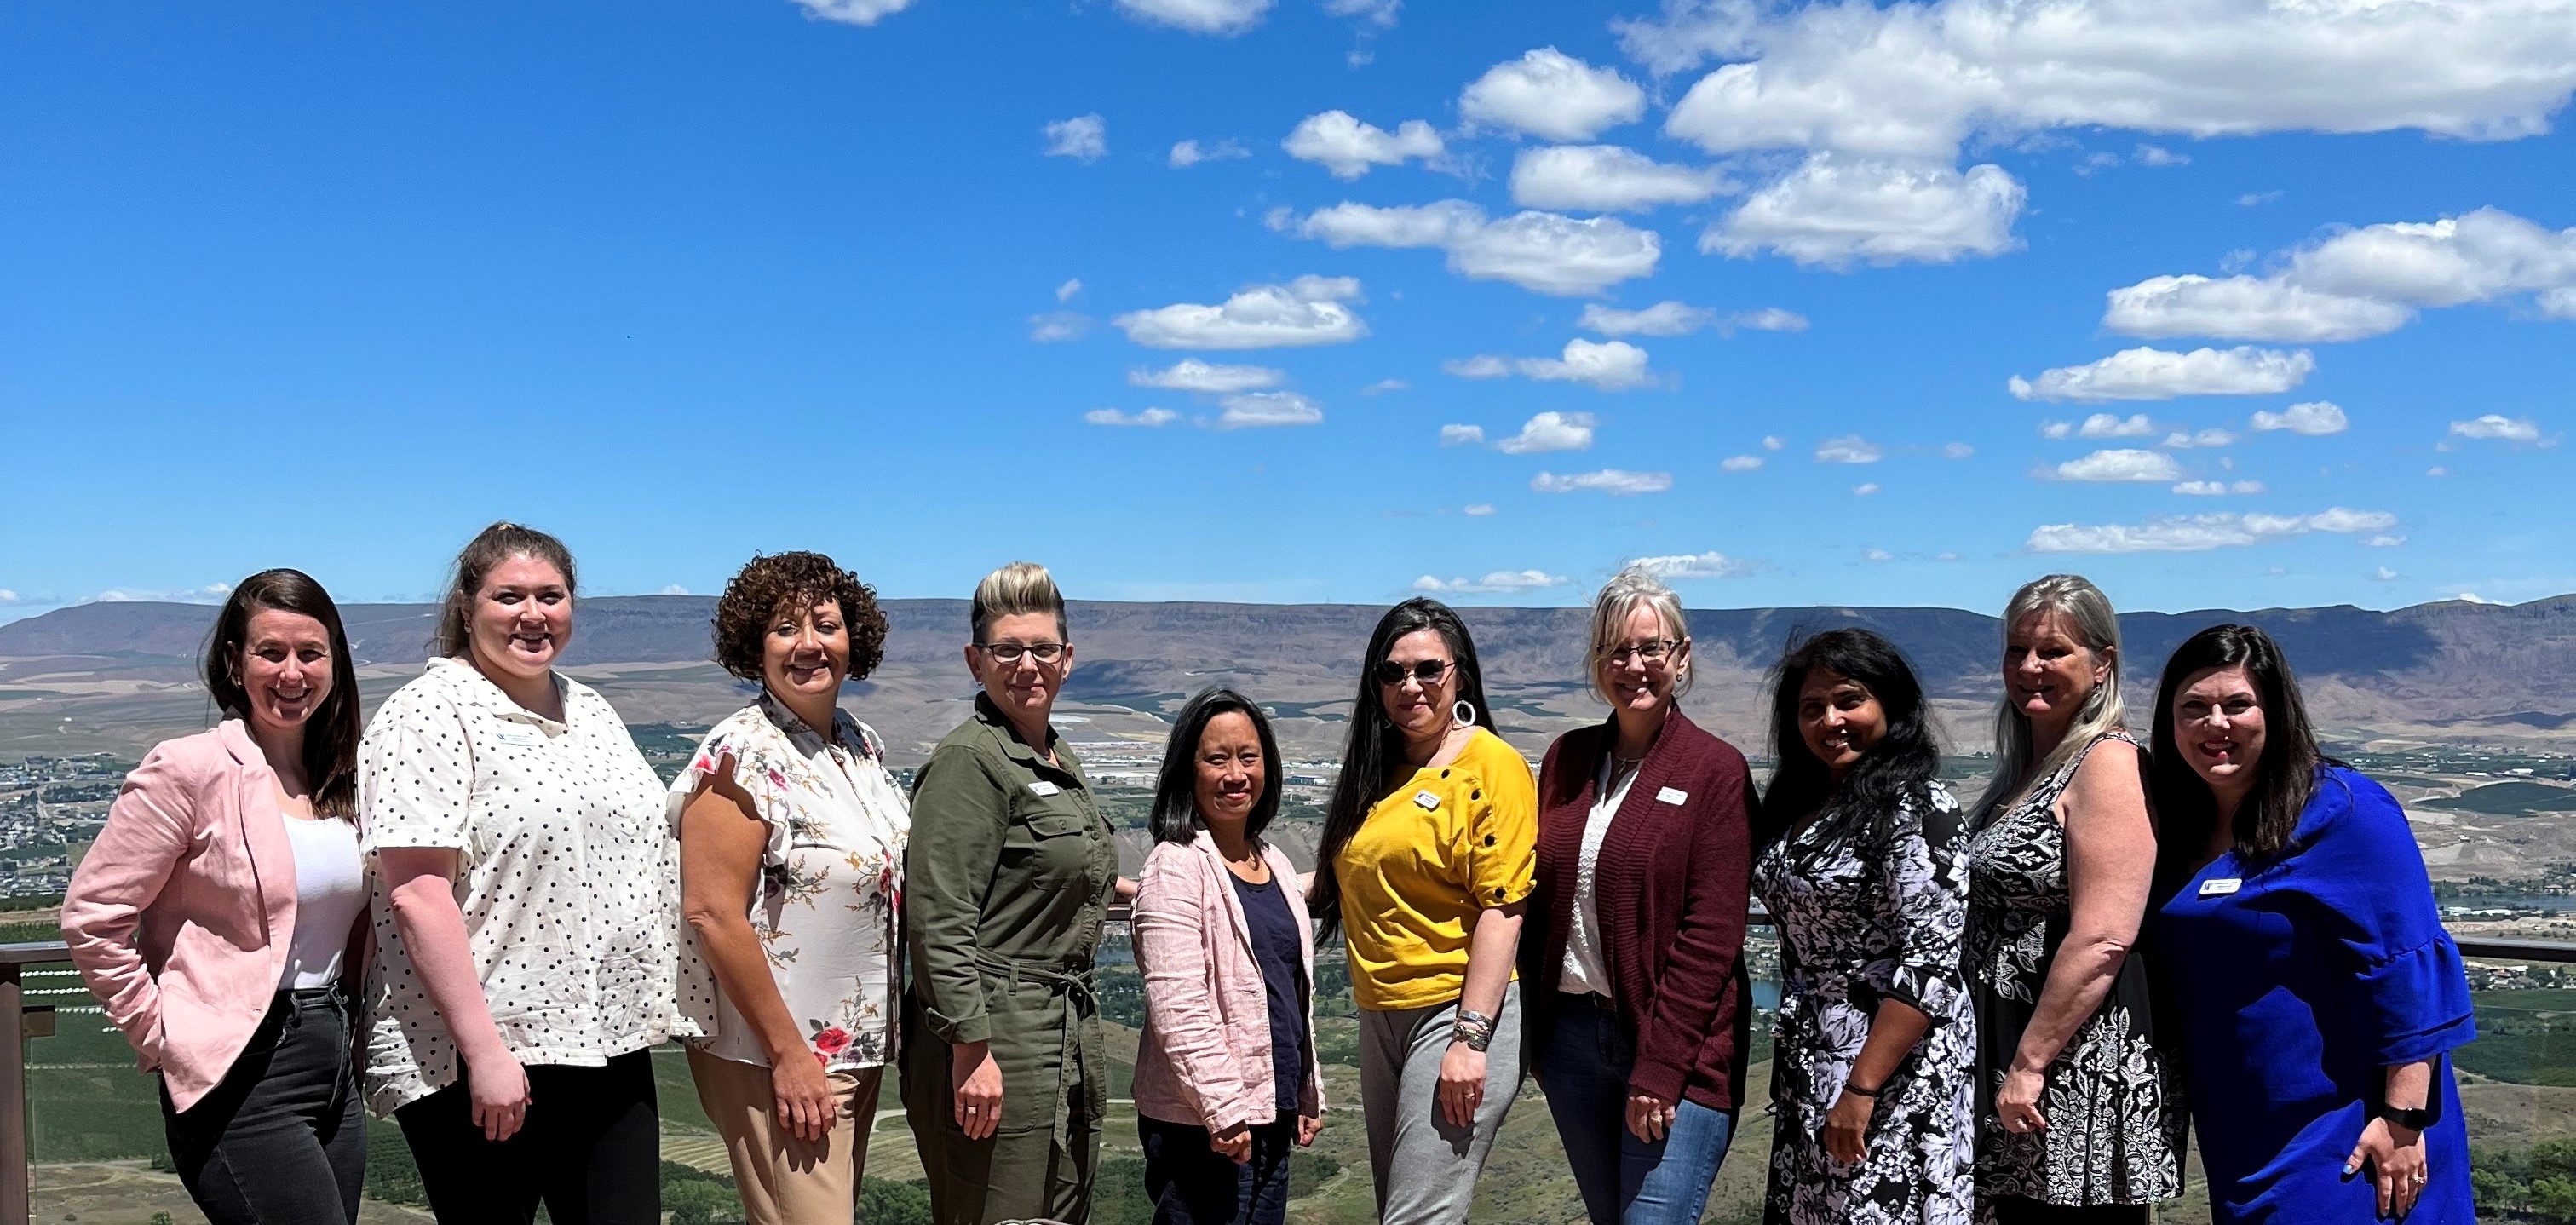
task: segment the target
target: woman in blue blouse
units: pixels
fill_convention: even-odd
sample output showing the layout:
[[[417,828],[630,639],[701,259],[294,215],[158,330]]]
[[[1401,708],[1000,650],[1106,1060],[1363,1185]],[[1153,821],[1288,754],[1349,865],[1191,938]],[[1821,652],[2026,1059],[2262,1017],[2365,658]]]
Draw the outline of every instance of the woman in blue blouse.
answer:
[[[2216,1223],[2335,1223],[2403,1217],[2412,1225],[2473,1222],[2467,1137],[2446,1053],[2475,1038],[2471,1001],[2458,949],[2440,924],[2421,856],[2400,806],[2382,787],[2319,752],[2292,674],[2274,642],[2259,629],[2225,624],[2200,632],[2181,646],[2164,670],[2154,717],[2153,780],[2165,854],[2150,930],[2185,1043],[2188,1091]]]

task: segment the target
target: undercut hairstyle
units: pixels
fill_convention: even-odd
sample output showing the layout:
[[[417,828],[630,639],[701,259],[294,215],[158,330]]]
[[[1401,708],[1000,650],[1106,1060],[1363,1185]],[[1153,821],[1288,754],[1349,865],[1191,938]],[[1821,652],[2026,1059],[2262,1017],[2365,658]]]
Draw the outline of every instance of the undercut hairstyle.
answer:
[[[765,640],[781,613],[800,615],[814,604],[836,602],[849,639],[848,681],[864,680],[881,662],[888,625],[872,588],[819,552],[795,551],[774,555],[756,555],[728,583],[714,610],[713,625],[715,660],[730,674],[756,683],[764,680]]]
[[[1596,594],[1590,624],[1590,645],[1586,662],[1587,678],[1596,696],[1615,707],[1616,700],[1601,683],[1601,669],[1613,650],[1624,644],[1626,622],[1640,606],[1655,610],[1664,634],[1676,644],[1689,641],[1685,612],[1676,594],[1657,576],[1641,566],[1629,566],[1611,578]],[[1688,693],[1694,674],[1686,670],[1674,680],[1672,695],[1676,700]]]
[[[2158,840],[2166,868],[2186,866],[2205,850],[2217,820],[2216,800],[2206,782],[2180,754],[2173,703],[2195,675],[2207,670],[2243,666],[2254,686],[2266,731],[2253,785],[2233,817],[2231,832],[2234,849],[2248,862],[2270,862],[2287,850],[2298,822],[2316,788],[2321,766],[2341,764],[2321,753],[2294,674],[2276,642],[2259,627],[2225,623],[2205,629],[2185,641],[2167,662],[2158,687],[2153,723],[2150,777],[2155,813],[2167,833]]]
[[[2108,662],[2106,677],[2078,711],[2062,740],[2046,757],[2036,761],[2029,721],[2011,696],[2009,684],[1999,701],[1995,722],[1997,768],[1977,808],[1975,825],[1981,827],[2104,735],[2125,727],[2120,632],[2113,606],[2096,585],[2079,575],[2057,574],[2035,580],[2018,589],[2004,611],[2000,630],[2007,653],[2013,628],[2030,617],[2057,613],[2076,642]]]
[[[1940,749],[1916,674],[1902,652],[1883,636],[1865,629],[1845,627],[1794,641],[1772,672],[1771,746],[1777,765],[1762,799],[1754,833],[1757,852],[1783,836],[1794,822],[1812,812],[1826,842],[1849,840],[1871,854],[1891,841],[1891,815],[1909,803],[1921,812],[1940,767]],[[1800,730],[1800,693],[1810,677],[1821,670],[1861,684],[1879,703],[1886,719],[1885,732],[1836,785],[1829,768],[1810,751]]]
[[[330,690],[305,723],[301,763],[316,813],[354,821],[356,806],[358,744],[363,727],[353,654],[335,603],[317,581],[296,569],[266,569],[239,582],[222,608],[202,654],[201,665],[208,693],[218,709],[228,717],[249,721],[251,704],[243,676],[243,658],[249,647],[249,622],[258,611],[269,610],[310,616],[325,628],[330,656]]]
[[[1322,935],[1328,937],[1340,927],[1340,891],[1334,862],[1367,819],[1369,811],[1406,777],[1401,734],[1384,710],[1374,672],[1400,638],[1423,629],[1438,631],[1452,658],[1457,677],[1457,699],[1469,704],[1475,725],[1494,728],[1471,635],[1455,611],[1439,601],[1419,596],[1392,607],[1381,619],[1366,646],[1341,768],[1331,796],[1321,836],[1309,905]]]
[[[1014,561],[984,576],[975,590],[971,610],[972,642],[985,645],[991,623],[1003,617],[1032,614],[1051,614],[1057,623],[1059,639],[1070,642],[1065,603],[1054,580],[1045,567],[1028,561]]]
[[[1262,790],[1246,818],[1245,835],[1257,849],[1262,844],[1259,835],[1274,820],[1280,806],[1283,771],[1273,728],[1258,705],[1235,690],[1211,686],[1191,698],[1176,716],[1160,770],[1149,826],[1156,842],[1190,843],[1206,825],[1196,806],[1197,763],[1204,734],[1216,717],[1230,713],[1245,715],[1252,724],[1262,755]]]
[[[516,556],[549,563],[560,572],[568,595],[576,592],[576,572],[571,554],[559,539],[546,532],[501,520],[484,528],[461,550],[452,567],[432,648],[436,656],[454,658],[467,654],[471,641],[471,619],[475,602],[491,571]]]

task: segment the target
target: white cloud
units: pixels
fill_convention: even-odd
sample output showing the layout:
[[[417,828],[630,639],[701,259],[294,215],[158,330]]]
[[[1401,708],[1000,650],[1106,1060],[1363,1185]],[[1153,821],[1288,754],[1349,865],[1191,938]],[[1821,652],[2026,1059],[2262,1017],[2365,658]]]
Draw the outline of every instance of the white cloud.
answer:
[[[20,602],[20,597],[14,590],[0,589],[0,605],[13,605]]]
[[[1206,145],[1195,139],[1186,139],[1175,143],[1168,154],[1168,165],[1173,168],[1185,168],[1206,162],[1246,158],[1250,155],[1248,149],[1238,141],[1226,138]]]
[[[1080,293],[1083,287],[1082,282],[1078,279],[1069,279],[1058,286],[1054,292],[1056,298],[1059,303],[1067,302],[1073,297]]]
[[[1440,442],[1441,446],[1480,445],[1484,442],[1485,434],[1481,426],[1469,424],[1443,424],[1440,429]]]
[[[2383,530],[2396,525],[2397,517],[2385,512],[2359,511],[2338,507],[2308,517],[2304,525],[2311,530],[2341,534]]]
[[[1213,364],[1189,357],[1163,369],[1136,368],[1129,371],[1127,381],[1133,386],[1209,394],[1222,394],[1278,387],[1285,379],[1284,372],[1276,369],[1249,365]]]
[[[2266,487],[2262,482],[2253,480],[2238,480],[2231,483],[2229,489],[2230,493],[2237,495],[2254,495],[2266,492]]]
[[[2103,325],[2116,332],[2148,338],[2199,336],[2240,340],[2252,339],[2301,343],[2345,341],[2391,332],[2412,318],[2412,310],[2388,303],[2321,293],[2273,279],[2237,275],[2218,280],[2198,275],[2160,276],[2109,292]]]
[[[1302,394],[1285,391],[1263,391],[1225,396],[1220,402],[1224,410],[1218,422],[1219,426],[1226,429],[1319,424],[1324,419],[1320,406]]]
[[[2025,187],[1997,165],[1979,165],[1965,172],[1930,162],[1896,162],[1818,153],[1784,177],[1752,194],[1737,210],[1702,234],[1700,250],[1742,258],[1768,250],[1803,264],[1843,268],[1855,263],[1946,262],[1973,255],[1992,256],[2020,246],[2010,231],[2026,199]]]
[[[1564,413],[1549,411],[1539,413],[1528,420],[1516,436],[1496,441],[1495,448],[1506,453],[1519,454],[1586,450],[1593,441],[1594,417],[1587,413]]]
[[[2442,466],[2435,466],[2428,469],[2425,475],[2430,478],[2443,478],[2450,475],[2448,469]]]
[[[2121,351],[2090,365],[2050,369],[2031,381],[2015,376],[2007,383],[2012,395],[2024,400],[2096,402],[2120,400],[2163,400],[2185,395],[2272,394],[2295,388],[2316,366],[2307,350],[2289,352],[2242,347],[2225,350],[2207,348],[2178,352],[2141,347]]]
[[[1648,368],[1649,355],[1645,350],[1616,339],[1599,343],[1578,338],[1568,341],[1559,359],[1525,358],[1515,362],[1515,368],[1526,377],[1544,381],[1582,382],[1601,391],[1625,390],[1652,384],[1655,380]]]
[[[1077,339],[1088,331],[1093,320],[1077,312],[1057,311],[1029,317],[1031,340],[1040,343],[1055,343]]]
[[[1442,367],[1444,372],[1455,377],[1478,380],[1506,378],[1512,373],[1508,359],[1493,355],[1479,355],[1467,358],[1443,360]]]
[[[2486,414],[2471,420],[2450,422],[2448,433],[2454,437],[2476,440],[2498,440],[2522,443],[2535,442],[2540,438],[2539,428],[2534,420],[2509,418],[2499,414]]]
[[[1666,300],[1638,310],[1627,310],[1594,304],[1585,306],[1576,326],[1607,336],[1643,335],[1660,337],[1686,335],[1708,327],[1728,335],[1737,329],[1790,332],[1806,330],[1810,323],[1804,316],[1778,307],[1759,308],[1722,315],[1713,309],[1690,306],[1677,300]]]
[[[1767,450],[1776,452],[1782,450],[1786,445],[1785,440],[1777,436],[1766,435],[1762,440],[1763,447]]]
[[[2225,496],[2228,492],[2227,485],[2223,482],[2207,480],[2197,480],[2178,483],[2172,487],[2171,492],[2179,495],[2194,496]]]
[[[1404,380],[1396,378],[1385,378],[1362,388],[1360,394],[1364,396],[1372,396],[1409,389],[1409,384]]]
[[[2448,598],[2455,601],[2482,605],[2501,606],[2503,602],[2486,598],[2474,592],[2462,591]]]
[[[1413,583],[1414,591],[1433,594],[1484,593],[1503,593],[1543,589],[1566,585],[1570,580],[1563,576],[1551,575],[1540,570],[1533,569],[1515,572],[1500,571],[1489,573],[1479,579],[1455,578],[1444,580],[1432,575],[1423,575]]]
[[[1355,278],[1303,276],[1287,285],[1266,284],[1247,287],[1218,305],[1184,303],[1119,315],[1112,321],[1135,343],[1155,348],[1224,350],[1348,343],[1368,334],[1366,325],[1346,303],[1359,297],[1361,287]]]
[[[1450,269],[1469,278],[1506,281],[1536,292],[1562,296],[1591,296],[1618,282],[1652,274],[1660,256],[1660,236],[1606,216],[1576,220],[1558,213],[1526,211],[1489,223],[1480,207],[1457,199],[1424,205],[1381,208],[1347,201],[1300,218],[1282,209],[1269,216],[1271,227],[1340,247],[1444,248]]]
[[[1972,445],[1959,442],[1950,442],[1943,446],[1942,453],[1945,458],[1953,460],[1962,460],[1973,457],[1975,449]]]
[[[1559,475],[1543,471],[1531,481],[1530,488],[1536,492],[1557,493],[1596,491],[1615,496],[1632,496],[1669,490],[1672,484],[1671,474],[1658,472],[1634,472],[1617,469],[1606,469],[1587,473]]]
[[[1555,145],[1522,150],[1516,157],[1510,180],[1511,199],[1522,207],[1587,211],[1644,211],[1668,205],[1699,203],[1727,190],[1729,185],[1720,172],[1661,163],[1627,148],[1610,145]]]
[[[1328,14],[1339,17],[1351,17],[1379,27],[1392,27],[1397,23],[1402,0],[1325,0],[1324,9]]]
[[[1751,455],[1735,455],[1722,460],[1720,464],[1721,470],[1730,473],[1756,470],[1762,467],[1765,461],[1763,457]]]
[[[2279,200],[2285,193],[2278,189],[2260,192],[2244,193],[2237,197],[2236,202],[2240,207],[2256,207]]]
[[[914,0],[794,0],[811,18],[861,26],[870,26],[885,17],[901,12],[912,4]]]
[[[1644,91],[1611,68],[1595,68],[1550,46],[1531,50],[1518,60],[1497,64],[1464,90],[1458,103],[1461,116],[1471,121],[1513,129],[1556,142],[1588,141],[1604,129],[1641,119],[1646,102]]]
[[[2158,430],[2154,423],[2146,414],[2134,414],[2124,419],[2114,414],[2096,413],[2087,416],[2080,425],[2072,428],[2074,436],[2089,439],[2124,438],[2153,436]],[[2063,438],[2067,436],[2065,423],[2051,423],[2047,429],[2051,438]]]
[[[1805,331],[1811,324],[1805,316],[1782,308],[1767,307],[1733,313],[1721,326],[1722,331],[1729,327],[1747,330],[1789,332]]]
[[[2252,414],[2249,424],[2258,432],[2285,431],[2308,436],[2322,436],[2340,433],[2348,429],[2348,417],[2338,405],[2327,401],[2314,401],[2294,404],[2279,412],[2259,411]]]
[[[1323,165],[1333,176],[1346,180],[1358,179],[1377,165],[1396,166],[1407,160],[1436,158],[1444,152],[1442,140],[1426,121],[1405,120],[1393,134],[1362,121],[1344,111],[1337,109],[1311,115],[1300,122],[1281,145],[1294,158]]]
[[[2227,430],[2216,428],[2205,428],[2196,432],[2176,431],[2168,434],[2161,445],[2174,449],[2219,448],[2233,445],[2237,440],[2235,435]]]
[[[2394,515],[2336,508],[2310,516],[2217,513],[2154,519],[2140,525],[2045,525],[2034,530],[2024,546],[2032,552],[2109,554],[2153,552],[2192,552],[2253,545],[2263,540],[2314,531],[2347,533],[2394,525]]]
[[[2376,568],[2371,577],[2378,581],[2387,582],[2399,580],[2403,576],[2387,566],[2381,566]]]
[[[2406,537],[2399,535],[2390,535],[2384,534],[2370,537],[2362,542],[2364,547],[2377,548],[2391,548],[2402,547],[2406,542]]]
[[[2139,449],[2104,449],[2058,465],[2047,471],[2055,480],[2085,482],[2139,482],[2170,483],[2182,478],[2181,468],[2172,456],[2161,452]]]
[[[1873,481],[1854,486],[1851,491],[1855,497],[1866,497],[1874,495],[1881,491],[1881,486]]]
[[[1462,514],[1473,517],[1484,517],[1496,514],[1496,508],[1490,504],[1478,503],[1464,505],[1461,510]]]
[[[1043,130],[1046,139],[1045,156],[1073,157],[1087,165],[1106,155],[1105,120],[1097,113],[1046,123]]]
[[[2159,168],[2187,165],[2191,159],[2186,155],[2179,154],[2152,144],[2139,144],[2135,152],[2135,160],[2142,165]]]
[[[1155,24],[1170,26],[1194,33],[1228,36],[1242,33],[1257,25],[1275,0],[1115,0],[1119,9],[1132,18]]]
[[[1885,563],[1895,559],[1895,554],[1880,548],[1873,547],[1863,550],[1863,560],[1873,563]]]
[[[1860,465],[1878,462],[1883,456],[1883,449],[1858,435],[1843,436],[1820,443],[1814,454],[1815,459],[1820,462]]]
[[[1629,564],[1663,579],[1676,581],[1681,580],[1729,578],[1758,572],[1764,568],[1760,563],[1733,557],[1714,551],[1693,554],[1648,556],[1636,558]]]
[[[1109,408],[1096,409],[1085,413],[1083,420],[1092,425],[1118,427],[1160,427],[1179,419],[1179,413],[1154,406],[1132,414]]]

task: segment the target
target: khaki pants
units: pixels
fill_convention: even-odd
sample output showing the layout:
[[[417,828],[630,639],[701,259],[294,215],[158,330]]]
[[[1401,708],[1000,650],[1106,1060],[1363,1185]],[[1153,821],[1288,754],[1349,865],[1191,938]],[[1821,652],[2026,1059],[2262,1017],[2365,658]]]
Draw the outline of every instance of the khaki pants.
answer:
[[[833,1072],[828,1078],[840,1101],[838,1120],[820,1143],[799,1139],[780,1124],[774,1111],[769,1068],[690,1050],[686,1053],[701,1104],[722,1135],[749,1225],[852,1225],[883,1068]]]

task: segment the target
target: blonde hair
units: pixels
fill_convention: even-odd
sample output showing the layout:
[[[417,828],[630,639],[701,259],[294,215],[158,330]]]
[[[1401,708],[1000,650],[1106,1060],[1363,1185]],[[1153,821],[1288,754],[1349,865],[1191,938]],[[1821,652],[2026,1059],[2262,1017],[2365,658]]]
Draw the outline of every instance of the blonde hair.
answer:
[[[991,623],[1003,617],[1030,614],[1051,614],[1057,622],[1059,636],[1069,641],[1065,603],[1048,569],[1032,562],[1014,561],[986,575],[978,584],[972,600],[971,627],[974,643],[984,643]]]
[[[1595,596],[1590,625],[1590,644],[1586,661],[1587,679],[1594,693],[1606,703],[1616,704],[1601,682],[1601,667],[1616,646],[1629,617],[1640,607],[1651,608],[1675,642],[1687,641],[1689,636],[1683,608],[1676,594],[1649,569],[1631,565],[1612,577]],[[1694,675],[1687,668],[1674,680],[1673,697],[1677,699],[1688,692]]]
[[[2120,632],[2113,607],[2097,586],[2081,576],[2060,574],[2040,578],[2020,587],[2004,610],[2000,626],[2007,650],[2013,628],[2030,617],[2052,613],[2062,614],[2078,643],[2108,661],[2107,675],[2078,711],[2061,742],[2043,759],[2032,761],[2034,750],[2028,719],[2017,708],[2008,689],[1999,702],[1995,726],[1997,770],[1978,806],[1978,824],[1990,819],[2104,735],[2126,727],[2120,680]]]

